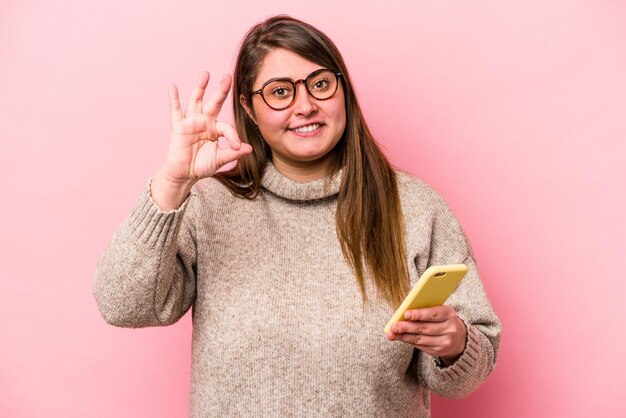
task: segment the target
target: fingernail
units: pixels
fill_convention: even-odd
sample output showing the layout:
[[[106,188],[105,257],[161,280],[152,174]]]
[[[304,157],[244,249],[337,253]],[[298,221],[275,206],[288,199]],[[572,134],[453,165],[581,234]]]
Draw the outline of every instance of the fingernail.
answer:
[[[405,319],[409,319],[409,321],[412,317],[411,312],[406,311],[404,315]]]

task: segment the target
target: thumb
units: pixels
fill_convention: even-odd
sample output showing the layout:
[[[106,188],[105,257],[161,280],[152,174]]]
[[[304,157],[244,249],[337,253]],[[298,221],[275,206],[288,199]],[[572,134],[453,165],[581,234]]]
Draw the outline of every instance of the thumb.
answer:
[[[237,150],[229,147],[222,148],[218,146],[217,155],[217,161],[219,166],[222,167],[227,164],[237,160],[243,156],[252,153],[252,146],[246,143],[241,143],[241,148]]]

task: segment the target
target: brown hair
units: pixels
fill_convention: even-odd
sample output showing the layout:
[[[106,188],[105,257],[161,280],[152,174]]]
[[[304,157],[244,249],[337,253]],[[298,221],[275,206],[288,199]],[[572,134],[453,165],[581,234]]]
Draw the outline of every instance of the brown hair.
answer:
[[[404,238],[404,225],[395,172],[376,143],[363,117],[346,67],[339,51],[329,38],[313,26],[287,16],[279,15],[253,26],[243,39],[235,67],[233,101],[236,128],[242,140],[252,145],[253,153],[242,157],[233,170],[214,176],[236,196],[253,199],[258,195],[264,168],[271,156],[271,149],[264,140],[257,126],[247,113],[239,100],[240,96],[248,103],[252,102],[252,87],[263,59],[269,51],[279,48],[287,49],[321,66],[340,73],[345,93],[346,127],[342,137],[332,152],[327,175],[332,175],[344,168],[338,196],[336,219],[337,232],[345,259],[354,270],[364,301],[366,301],[365,280],[366,275],[371,277],[380,295],[392,305],[399,305],[405,296],[409,286],[408,271]]]

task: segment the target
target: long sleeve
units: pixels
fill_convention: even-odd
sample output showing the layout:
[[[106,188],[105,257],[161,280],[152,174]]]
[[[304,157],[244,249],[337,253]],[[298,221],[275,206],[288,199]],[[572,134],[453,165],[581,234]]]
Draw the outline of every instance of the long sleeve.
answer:
[[[93,292],[103,317],[110,324],[123,327],[140,327],[166,325],[176,322],[190,307],[194,301],[196,292],[196,247],[192,228],[185,214],[193,195],[188,198],[179,209],[168,212],[161,211],[154,203],[145,189],[135,204],[128,218],[120,225],[98,263],[94,277]]]
[[[445,303],[454,308],[467,327],[467,337],[465,350],[455,363],[448,367],[441,366],[437,359],[420,351],[415,354],[415,364],[419,378],[428,388],[438,395],[449,398],[462,398],[477,388],[487,377],[495,365],[498,349],[501,330],[501,325],[486,296],[471,249],[461,228],[444,201],[437,195],[434,215],[431,226],[431,235],[429,252],[427,260],[421,260],[425,266],[462,263],[468,265],[468,272],[459,286]]]

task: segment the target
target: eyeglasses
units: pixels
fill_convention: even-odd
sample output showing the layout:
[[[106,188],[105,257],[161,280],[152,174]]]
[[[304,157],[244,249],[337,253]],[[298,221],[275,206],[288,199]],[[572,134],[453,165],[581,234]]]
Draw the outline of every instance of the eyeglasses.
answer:
[[[265,103],[271,108],[275,110],[282,110],[288,108],[294,103],[297,91],[297,84],[303,83],[308,93],[314,98],[318,100],[327,100],[334,96],[338,88],[339,83],[338,80],[341,73],[332,71],[328,69],[319,69],[308,75],[306,79],[294,80],[287,78],[279,78],[271,79],[264,83],[261,89],[252,92],[252,93],[261,95]]]

